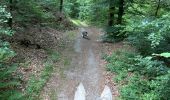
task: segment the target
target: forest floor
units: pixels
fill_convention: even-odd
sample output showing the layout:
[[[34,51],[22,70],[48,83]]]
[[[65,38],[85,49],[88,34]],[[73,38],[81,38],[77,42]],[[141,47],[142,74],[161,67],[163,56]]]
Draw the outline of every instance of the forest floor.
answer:
[[[100,58],[105,54],[110,54],[114,51],[118,49],[123,48],[123,44],[122,42],[113,44],[106,43],[102,43],[99,38],[102,33],[103,32],[99,29],[90,27],[86,27],[85,30],[88,32],[90,40],[81,37],[80,30],[76,30],[70,33],[75,33],[74,36],[70,36],[67,38],[72,38],[73,42],[71,42],[65,45],[65,49],[62,52],[62,59],[59,63],[60,68],[59,69],[57,68],[48,82],[41,93],[40,98],[44,100],[73,100],[76,89],[80,82],[82,82],[84,86],[86,93],[86,99],[89,100],[98,100],[103,90],[105,85],[107,85],[111,88],[113,96],[113,99],[115,99],[119,96],[118,90],[116,84],[112,81],[114,76],[114,75],[106,71],[106,62]]]

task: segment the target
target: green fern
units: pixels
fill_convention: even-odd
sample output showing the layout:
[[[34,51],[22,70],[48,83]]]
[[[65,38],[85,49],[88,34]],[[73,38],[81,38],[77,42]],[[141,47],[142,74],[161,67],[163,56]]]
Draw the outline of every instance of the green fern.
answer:
[[[16,72],[17,66],[16,64],[11,64],[10,59],[15,56],[15,53],[10,49],[9,48],[9,43],[2,41],[0,37],[0,81],[1,79],[0,86],[0,100],[20,100],[22,98],[22,94],[19,92],[17,88],[20,84],[20,83],[16,77],[14,73]],[[5,27],[5,25],[7,21],[8,18],[12,18],[11,17],[10,13],[6,12],[5,7],[6,6],[0,6],[0,35],[5,35],[3,34],[11,36],[13,33],[9,28]]]

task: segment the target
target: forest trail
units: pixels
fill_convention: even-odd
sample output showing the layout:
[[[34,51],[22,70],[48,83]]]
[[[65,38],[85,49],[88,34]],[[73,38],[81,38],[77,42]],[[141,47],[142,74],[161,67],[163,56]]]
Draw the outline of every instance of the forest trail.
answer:
[[[86,95],[87,100],[97,100],[100,95],[102,91],[102,85],[104,88],[104,84],[103,81],[104,77],[102,75],[103,68],[99,65],[100,53],[100,45],[98,41],[97,43],[98,35],[97,33],[100,33],[95,30],[95,29],[90,28],[86,28],[84,29],[88,32],[90,40],[82,38],[80,32],[78,32],[78,34],[74,44],[74,49],[75,53],[73,57],[72,58],[71,66],[73,67],[65,72],[66,76],[66,83],[63,87],[58,96],[58,100],[73,100],[76,88],[80,82],[82,82],[85,88],[87,96]],[[81,31],[80,29],[79,31]]]
[[[41,97],[45,100],[70,100],[74,100],[74,95],[78,85],[81,81],[83,83],[86,93],[86,100],[99,100],[99,98],[104,88],[105,84],[107,84],[105,75],[106,75],[105,67],[104,62],[101,58],[102,53],[107,49],[99,40],[99,39],[101,32],[99,29],[93,28],[85,28],[89,35],[90,40],[82,38],[81,34],[80,33],[80,28],[77,32],[76,38],[74,42],[71,47],[65,47],[69,50],[65,50],[64,53],[65,57],[71,59],[70,64],[66,67],[62,73],[63,78],[58,78],[58,73],[55,73],[53,78],[48,82],[46,88],[45,86],[45,91]],[[114,86],[110,88],[112,88],[113,95],[117,91],[115,86]],[[52,91],[54,93],[48,93]],[[112,79],[113,78],[109,79],[112,80]]]

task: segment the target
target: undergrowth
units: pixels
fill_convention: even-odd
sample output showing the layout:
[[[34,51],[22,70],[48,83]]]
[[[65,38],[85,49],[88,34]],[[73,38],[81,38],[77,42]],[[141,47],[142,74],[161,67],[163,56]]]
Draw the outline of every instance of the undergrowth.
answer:
[[[71,40],[75,40],[77,34],[75,33],[77,32],[69,31],[68,30],[67,35],[68,39]]]
[[[169,68],[162,62],[155,60],[151,57],[143,57],[134,52],[127,51],[123,50],[117,50],[119,51],[113,53],[112,55],[108,56],[105,57],[105,60],[108,61],[107,68],[107,70],[115,73],[116,74],[116,78],[114,79],[119,85],[120,83],[120,98],[124,100],[170,100],[170,96],[169,98],[170,92],[170,68]]]
[[[12,60],[16,55],[16,54],[11,48],[10,44],[4,39],[3,38],[4,36],[8,37],[13,35],[14,32],[11,29],[7,24],[8,20],[12,18],[11,14],[6,10],[8,8],[4,5],[0,4],[0,100],[21,100],[22,98],[22,94],[19,88],[21,86],[20,77],[19,73],[17,73],[18,64],[13,62]]]
[[[44,64],[44,68],[41,72],[39,77],[37,77],[34,75],[31,76],[29,81],[28,81],[26,89],[26,93],[25,94],[27,99],[30,100],[37,100],[39,99],[39,95],[42,89],[46,83],[49,79],[51,75],[53,72],[53,70],[55,66],[55,62],[57,62],[58,61],[60,57],[59,53],[52,50],[46,50],[48,55],[48,57],[45,62]]]

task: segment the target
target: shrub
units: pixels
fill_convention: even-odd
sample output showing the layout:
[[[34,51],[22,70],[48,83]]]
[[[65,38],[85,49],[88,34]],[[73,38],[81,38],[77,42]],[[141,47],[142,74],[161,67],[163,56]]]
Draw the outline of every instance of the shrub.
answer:
[[[12,31],[8,28],[6,27],[6,23],[9,17],[10,19],[11,17],[10,13],[9,13],[4,9],[7,7],[3,6],[0,6],[0,81],[1,79],[0,88],[0,99],[3,100],[17,100],[21,99],[22,95],[18,90],[17,88],[20,84],[16,75],[17,64],[13,64],[11,61],[11,60],[15,55],[15,54],[10,48],[10,46],[8,42],[2,41],[2,35],[7,35],[11,36],[12,35]]]
[[[44,86],[50,78],[54,70],[55,64],[60,58],[60,54],[57,52],[53,50],[49,49],[46,50],[46,51],[48,55],[48,58],[45,60],[44,67],[41,71],[40,75],[38,76],[34,75],[34,74],[32,75],[27,83],[25,93],[25,99],[28,100],[35,100],[39,99],[39,97],[40,93]]]
[[[117,51],[111,54],[113,55],[109,56],[108,56],[104,59],[110,63],[107,65],[107,69],[110,71],[114,72],[119,73],[119,71],[125,70],[129,71],[127,70],[131,70],[131,68],[129,66],[134,63],[134,59],[131,58],[133,58],[137,55],[133,52],[128,52],[124,50],[121,50]]]
[[[135,58],[136,62],[135,67],[133,67],[133,71],[135,71],[142,75],[146,75],[144,76],[148,78],[151,79],[149,78],[154,78],[161,75],[167,74],[168,70],[168,68],[163,64],[164,63],[156,60],[152,60],[152,57],[145,57],[139,56]]]
[[[169,43],[170,37],[169,33],[170,29],[169,30],[170,23],[169,18],[170,13],[168,13],[157,19],[140,16],[135,16],[135,18],[131,16],[131,18],[127,20],[127,24],[124,30],[127,33],[125,34],[129,37],[127,39],[129,40],[131,44],[137,48],[142,55],[148,55],[154,53],[161,53],[166,51],[170,51],[170,47]]]
[[[111,42],[112,43],[121,41],[125,38],[125,34],[124,33],[126,32],[120,32],[122,31],[124,27],[120,25],[117,25],[113,26],[109,26],[105,27],[105,32],[106,32],[102,37],[101,35],[101,39],[105,42]]]
[[[120,84],[120,89],[121,99],[126,100],[169,100],[170,90],[169,79],[170,81],[170,68],[169,68],[162,62],[155,60],[151,57],[143,57],[139,55],[136,54],[138,53],[128,52],[123,50],[119,51],[113,53],[111,56],[105,57],[106,61],[108,61],[107,68],[110,71],[116,73],[116,77],[115,79],[118,84]]]
[[[25,93],[25,98],[28,98],[25,100],[34,100],[39,99],[39,96],[40,92],[46,83],[49,79],[53,71],[54,66],[52,62],[48,62],[48,60],[45,64],[44,68],[41,73],[40,77],[37,77],[34,75],[31,76],[27,84],[27,87]]]

